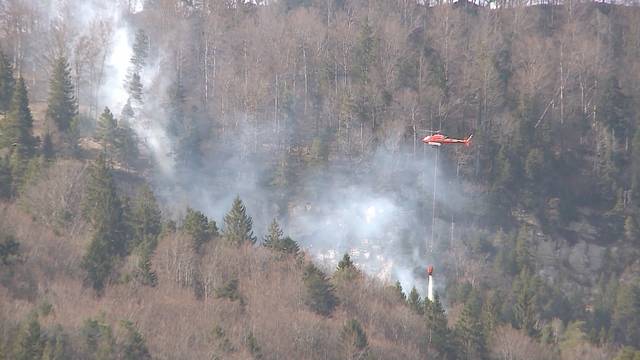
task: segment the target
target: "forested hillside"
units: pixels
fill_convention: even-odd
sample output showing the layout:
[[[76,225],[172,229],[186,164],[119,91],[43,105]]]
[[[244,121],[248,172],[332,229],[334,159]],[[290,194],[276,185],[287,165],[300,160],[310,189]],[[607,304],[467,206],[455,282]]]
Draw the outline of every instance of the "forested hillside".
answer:
[[[198,1],[172,0],[84,1],[78,0],[0,0],[0,359],[639,359],[640,351],[640,8],[636,3],[491,1],[486,3],[365,0]],[[420,140],[435,129],[457,139],[473,134],[472,146],[426,146]],[[426,299],[426,266],[435,265],[435,300]]]

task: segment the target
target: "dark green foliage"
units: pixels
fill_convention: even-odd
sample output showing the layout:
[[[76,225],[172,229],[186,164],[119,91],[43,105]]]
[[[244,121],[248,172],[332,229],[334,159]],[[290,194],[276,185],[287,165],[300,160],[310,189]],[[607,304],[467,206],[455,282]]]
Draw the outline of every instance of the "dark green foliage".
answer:
[[[223,234],[225,241],[229,244],[239,246],[246,243],[255,244],[257,238],[253,235],[252,226],[253,222],[251,217],[247,215],[245,207],[238,195],[234,200],[231,210],[225,215],[224,220],[225,228],[224,226]]]
[[[354,67],[355,71],[354,75],[361,83],[366,84],[369,82],[370,76],[374,62],[376,59],[376,53],[378,42],[370,25],[368,19],[365,20],[361,27],[357,46],[355,50],[355,65]]]
[[[121,117],[121,122],[126,125],[129,126],[134,119],[135,113],[131,104],[131,98],[130,100],[129,98],[121,111],[120,119]]]
[[[481,322],[477,308],[471,301],[465,305],[456,325],[455,332],[459,344],[458,351],[462,359],[485,359],[488,357],[487,350],[487,346],[483,326]]]
[[[336,272],[334,274],[334,278],[340,281],[351,281],[357,278],[361,275],[360,272],[352,261],[346,252],[343,257],[337,266]]]
[[[368,343],[366,334],[359,322],[355,319],[351,319],[346,321],[340,333],[340,339],[342,346],[344,359],[354,360],[357,359],[367,359]]]
[[[283,234],[284,234],[280,227],[275,218],[274,218],[268,230],[268,234],[264,237],[262,245],[267,248],[276,252],[283,254],[288,254],[297,255],[300,250],[299,246],[294,240],[289,237],[284,237]]]
[[[525,330],[530,336],[536,336],[538,330],[536,327],[537,320],[536,301],[537,282],[536,278],[532,276],[527,268],[524,268],[516,279],[513,284],[513,293],[515,297],[515,303],[513,308],[514,320],[514,324],[516,328]]]
[[[126,334],[122,346],[122,359],[127,360],[150,360],[151,356],[146,344],[145,339],[132,322],[128,321],[123,321],[121,324],[125,330]]]
[[[489,182],[490,186],[489,202],[490,206],[491,221],[498,224],[504,224],[509,217],[509,213],[512,205],[510,188],[511,190],[514,180],[515,182],[514,169],[511,160],[508,155],[508,150],[505,145],[502,145],[493,161],[491,177]]]
[[[259,359],[263,358],[262,350],[258,343],[257,339],[256,338],[253,333],[254,332],[249,332],[249,333],[246,338],[245,342],[248,349],[254,359]]]
[[[138,104],[142,104],[142,97],[143,87],[141,79],[139,73],[135,72],[131,76],[129,81],[127,85],[127,90],[131,99],[135,100]]]
[[[128,251],[126,228],[122,204],[116,192],[116,186],[111,174],[110,168],[104,156],[102,155],[91,165],[89,182],[87,188],[87,201],[85,205],[85,213],[93,228],[93,232],[89,246],[82,262],[82,267],[87,273],[87,280],[96,291],[101,292],[106,284],[108,279],[112,272],[114,264],[118,257],[126,255]]]
[[[167,96],[168,100],[168,110],[169,120],[168,131],[172,136],[180,138],[186,136],[185,117],[184,113],[185,111],[185,93],[180,76],[177,76],[173,84],[169,87]]]
[[[615,340],[623,344],[632,345],[640,344],[640,286],[637,284],[626,284],[618,287],[612,321],[613,333]]]
[[[12,182],[12,177],[10,164],[8,156],[0,157],[0,199],[9,199],[13,195],[12,186],[13,180]]]
[[[104,319],[86,319],[80,331],[83,341],[83,346],[85,354],[88,359],[101,360],[116,359],[115,342],[111,326],[106,323]]]
[[[224,284],[224,285],[220,287],[215,290],[215,298],[223,298],[228,299],[232,301],[240,300],[241,298],[238,288],[238,279],[232,279]]]
[[[16,263],[20,258],[20,245],[13,236],[9,235],[2,235],[0,243],[0,261],[2,265],[10,265]]]
[[[441,354],[442,358],[448,359],[452,359],[454,354],[454,349],[452,339],[452,334],[448,326],[446,315],[437,292],[434,296],[434,301],[425,300],[424,312],[428,333],[428,339],[429,345],[435,349]]]
[[[130,61],[133,67],[135,72],[141,72],[146,64],[146,60],[149,54],[149,38],[143,29],[139,29],[136,33],[133,48],[133,53],[132,57]]]
[[[6,118],[0,129],[2,136],[2,147],[9,147],[11,153],[19,155],[22,159],[27,160],[34,155],[36,142],[32,134],[33,130],[33,118],[29,106],[29,102],[27,90],[24,80],[21,76],[16,85]]]
[[[13,76],[13,68],[10,63],[9,60],[0,49],[0,113],[5,113],[9,111],[11,100],[13,96],[14,88],[15,84],[15,80]]]
[[[64,360],[72,358],[70,343],[67,335],[63,332],[62,327],[58,325],[54,330],[52,334],[48,336],[43,352],[42,356],[42,360]]]
[[[393,287],[394,292],[397,294],[399,300],[406,301],[406,296],[403,291],[402,285],[401,285],[400,281],[396,281],[396,282]]]
[[[348,253],[345,253],[340,261],[337,266],[337,271],[354,270],[356,269],[354,263],[352,262]]]
[[[614,135],[620,139],[633,135],[630,131],[633,117],[632,103],[632,99],[623,92],[619,81],[616,76],[612,76],[606,81],[603,93],[599,99],[599,112],[607,126],[614,131]]]
[[[324,273],[311,263],[304,268],[303,281],[305,288],[304,300],[306,305],[310,307],[315,312],[321,315],[328,316],[332,313],[339,302],[334,293],[334,288],[326,277]]]
[[[231,342],[223,329],[219,325],[215,325],[212,331],[212,336],[217,345],[218,351],[224,353],[228,353],[236,351],[236,349]]]
[[[138,276],[142,284],[154,287],[158,284],[158,278],[156,272],[153,270],[151,261],[152,251],[149,245],[148,245],[141,248],[140,253],[140,258],[138,264]]]
[[[424,309],[423,304],[423,302],[417,290],[414,286],[409,294],[407,298],[407,302],[411,310],[412,310],[417,314],[423,314]]]
[[[97,123],[96,134],[97,139],[102,143],[105,148],[108,146],[110,147],[114,145],[115,141],[116,133],[117,123],[115,118],[107,106],[106,106]]]
[[[518,272],[527,269],[529,272],[533,270],[533,256],[531,252],[530,245],[531,229],[526,226],[523,226],[518,233],[516,241],[515,250],[515,264]]]
[[[49,121],[53,121],[61,132],[67,132],[70,128],[77,114],[77,104],[74,95],[74,88],[71,76],[71,70],[65,57],[58,57],[55,61],[50,82],[48,105],[46,116]]]
[[[43,139],[42,144],[42,155],[45,161],[49,161],[53,159],[55,156],[55,151],[52,140],[50,132],[46,132]]]
[[[37,316],[31,315],[29,319],[21,325],[18,335],[14,343],[15,345],[13,359],[18,360],[27,360],[40,359],[42,356],[44,345],[44,341],[39,322]]]
[[[613,360],[640,360],[640,351],[635,349],[635,348],[628,346],[621,349]]]
[[[533,182],[537,183],[542,180],[547,173],[545,169],[545,161],[543,152],[539,149],[534,148],[528,153],[525,163],[525,173],[528,179]]]
[[[206,216],[199,211],[194,210],[190,208],[187,208],[187,212],[183,221],[183,229],[193,238],[193,246],[196,252],[200,252],[203,244],[210,240],[214,237],[218,236],[218,230],[214,220],[208,220]]]
[[[134,237],[132,246],[137,246],[141,245],[147,248],[152,252],[156,248],[158,239],[162,229],[162,216],[155,197],[152,191],[146,184],[141,189],[135,201],[133,209],[131,222],[134,233]]]
[[[115,130],[115,135],[113,145],[114,151],[116,156],[120,161],[131,164],[137,159],[139,154],[138,147],[138,139],[136,134],[132,128],[127,123],[120,121],[117,128]]]
[[[263,246],[270,248],[274,248],[282,239],[284,234],[278,223],[275,217],[269,227],[267,235],[263,238]]]

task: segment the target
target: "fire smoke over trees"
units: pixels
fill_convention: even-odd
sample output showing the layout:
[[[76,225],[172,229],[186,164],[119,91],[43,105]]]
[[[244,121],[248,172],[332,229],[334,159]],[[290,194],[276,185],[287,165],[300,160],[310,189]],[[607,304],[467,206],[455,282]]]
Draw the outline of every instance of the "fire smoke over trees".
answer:
[[[98,1],[10,0],[0,3],[0,129],[17,129],[21,132],[0,153],[0,194],[16,227],[2,245],[8,276],[0,278],[14,294],[41,295],[29,279],[48,272],[43,268],[82,278],[104,298],[119,299],[117,291],[164,294],[153,299],[172,309],[185,302],[183,314],[212,301],[222,309],[187,317],[193,321],[216,319],[207,335],[195,334],[192,357],[268,357],[282,347],[299,358],[439,355],[446,358],[514,358],[519,351],[540,354],[540,358],[609,358],[623,345],[637,346],[632,324],[640,322],[637,294],[640,9],[635,4],[577,3],[576,2],[522,5],[512,0],[480,4],[417,1]],[[158,325],[148,313],[130,315],[141,324],[84,313],[84,323],[70,320],[64,324],[82,330],[83,345],[70,346],[78,356],[100,352],[147,357],[154,349],[178,350],[144,335]],[[52,330],[47,310],[23,316],[20,326],[1,328],[18,347],[11,354],[47,354],[67,347],[64,333]],[[437,157],[420,139],[428,129],[462,137],[474,133],[473,148],[443,148]],[[291,348],[270,338],[293,327],[315,342]],[[433,300],[424,300],[426,265],[435,264],[439,275]],[[60,311],[83,298],[53,301]],[[35,239],[37,230],[58,242],[39,244]],[[81,217],[80,204],[89,201],[93,210]],[[60,261],[56,249],[67,249],[70,261]],[[313,333],[306,327],[317,319],[323,319]],[[393,288],[371,280],[377,275]],[[167,295],[181,297],[170,306]],[[37,256],[49,248],[52,258]],[[636,351],[624,348],[621,357]]]

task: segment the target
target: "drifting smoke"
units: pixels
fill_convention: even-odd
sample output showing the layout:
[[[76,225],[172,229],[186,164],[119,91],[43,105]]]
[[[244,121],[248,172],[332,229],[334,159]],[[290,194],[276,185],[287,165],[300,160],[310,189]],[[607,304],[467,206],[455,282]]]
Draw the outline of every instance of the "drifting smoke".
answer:
[[[132,125],[148,155],[155,160],[157,168],[152,179],[156,192],[170,214],[177,216],[188,206],[201,210],[220,223],[236,195],[241,197],[254,221],[254,231],[260,238],[275,215],[284,226],[285,231],[327,268],[334,268],[344,253],[349,253],[356,264],[368,273],[388,281],[399,280],[406,290],[414,286],[423,293],[426,287],[425,265],[440,263],[437,245],[433,253],[428,253],[427,243],[431,235],[431,212],[434,158],[430,149],[418,157],[380,150],[364,163],[355,167],[332,162],[321,169],[288,164],[296,169],[295,184],[284,192],[273,187],[274,169],[281,161],[282,152],[272,151],[257,143],[258,133],[271,131],[260,127],[249,117],[235,129],[234,136],[225,136],[233,141],[221,142],[192,159],[191,165],[178,167],[174,159],[177,140],[168,135],[166,115],[161,111],[169,84],[165,77],[159,76],[164,59],[163,49],[156,49],[158,54],[144,70],[142,77],[146,91],[144,105],[136,111],[136,118]],[[123,18],[115,7],[105,13],[103,7],[85,1],[88,14],[109,14],[113,30],[105,80],[101,90],[101,101],[118,113],[129,97],[124,84],[129,67],[135,30]],[[437,211],[456,211],[450,205],[463,206],[459,193],[440,176],[435,201],[446,208]],[[305,134],[292,134],[299,137]]]

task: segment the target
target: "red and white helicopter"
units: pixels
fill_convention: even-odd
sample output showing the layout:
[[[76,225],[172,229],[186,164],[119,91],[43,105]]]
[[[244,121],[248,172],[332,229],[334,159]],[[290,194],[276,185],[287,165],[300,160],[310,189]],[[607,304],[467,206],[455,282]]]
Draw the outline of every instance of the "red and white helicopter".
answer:
[[[461,139],[451,138],[447,136],[442,134],[438,131],[435,131],[433,134],[425,136],[422,140],[423,143],[433,146],[439,146],[447,144],[463,144],[466,146],[470,146],[473,135],[468,136],[466,139]]]

